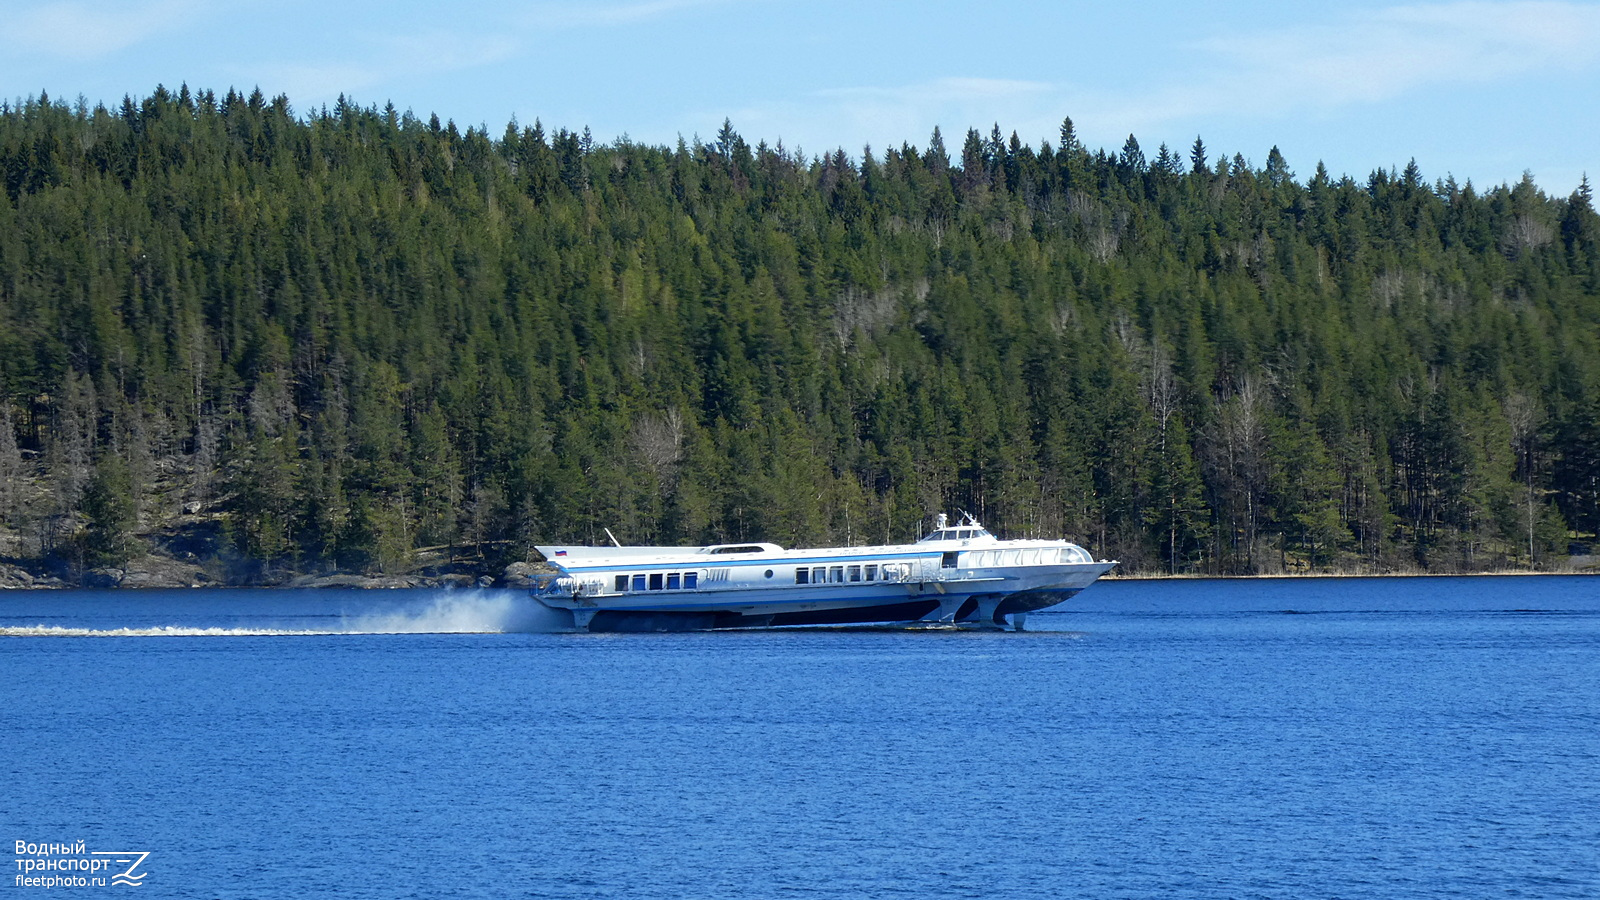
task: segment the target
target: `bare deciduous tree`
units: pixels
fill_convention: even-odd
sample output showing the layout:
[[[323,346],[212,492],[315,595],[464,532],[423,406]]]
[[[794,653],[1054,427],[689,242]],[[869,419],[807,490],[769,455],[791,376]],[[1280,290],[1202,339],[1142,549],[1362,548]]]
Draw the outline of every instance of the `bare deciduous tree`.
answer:
[[[1537,432],[1541,417],[1537,402],[1525,393],[1517,390],[1508,397],[1505,404],[1505,414],[1511,429],[1512,443],[1517,459],[1517,467],[1523,476],[1527,547],[1530,567],[1535,563],[1535,528],[1537,516],[1534,476],[1536,466]]]
[[[1245,377],[1234,397],[1216,400],[1213,418],[1202,442],[1202,451],[1214,485],[1219,489],[1222,506],[1233,520],[1232,530],[1245,555],[1247,564],[1253,568],[1261,499],[1266,487],[1266,444],[1263,391],[1254,377]]]
[[[671,408],[660,414],[645,415],[636,421],[631,437],[632,446],[645,466],[651,470],[659,480],[666,480],[682,456],[682,447],[684,436],[684,426],[681,414],[677,408]]]
[[[15,440],[14,424],[8,400],[0,400],[0,521],[10,521],[20,493],[19,483],[22,473],[22,461],[19,448]]]

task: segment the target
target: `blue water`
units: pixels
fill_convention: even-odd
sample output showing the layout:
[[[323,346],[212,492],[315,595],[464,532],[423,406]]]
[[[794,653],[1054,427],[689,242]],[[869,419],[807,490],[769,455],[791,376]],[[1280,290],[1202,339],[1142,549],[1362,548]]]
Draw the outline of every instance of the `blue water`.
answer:
[[[89,850],[150,850],[139,895],[150,897],[1196,897],[1210,898],[1600,897],[1600,579],[1524,578],[1103,582],[1057,611],[1029,616],[1029,634],[830,629],[670,635],[546,634],[511,592],[0,592],[0,843],[84,841]],[[12,885],[8,896],[46,896],[53,891]],[[84,886],[74,896],[126,889]]]

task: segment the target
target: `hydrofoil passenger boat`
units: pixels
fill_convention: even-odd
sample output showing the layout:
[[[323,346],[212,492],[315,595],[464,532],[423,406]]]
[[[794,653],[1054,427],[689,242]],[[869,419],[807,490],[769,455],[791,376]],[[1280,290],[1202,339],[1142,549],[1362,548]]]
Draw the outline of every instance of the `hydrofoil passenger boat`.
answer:
[[[531,596],[547,607],[571,612],[574,628],[581,631],[672,631],[775,626],[892,623],[965,625],[1021,629],[1025,615],[1071,598],[1117,564],[1095,559],[1086,549],[1067,541],[999,540],[970,515],[954,526],[941,513],[933,531],[913,544],[788,550],[772,543],[746,543],[691,547],[626,547],[542,546],[537,548],[558,572],[539,581]]]

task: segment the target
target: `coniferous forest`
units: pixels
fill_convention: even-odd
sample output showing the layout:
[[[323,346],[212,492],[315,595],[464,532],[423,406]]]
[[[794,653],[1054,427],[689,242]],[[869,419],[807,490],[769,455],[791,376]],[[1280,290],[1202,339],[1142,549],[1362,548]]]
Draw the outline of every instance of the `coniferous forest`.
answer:
[[[1068,536],[1133,573],[1434,572],[1563,567],[1600,529],[1600,227],[1587,182],[1569,197],[1547,197],[1532,180],[1491,187],[1428,177],[1417,163],[1356,178],[1269,152],[1263,165],[1207,147],[1087,149],[1065,120],[1058,139],[1033,146],[1001,130],[934,133],[923,144],[812,156],[745,139],[729,123],[712,140],[657,147],[512,122],[501,134],[349,103],[301,112],[288,99],[184,89],[104,107],[36,97],[0,108],[0,555],[12,565],[73,575],[156,552],[181,554],[238,583],[308,572],[492,571],[546,541],[693,543],[754,539],[804,545],[910,540],[936,511],[970,510],[1003,537]]]

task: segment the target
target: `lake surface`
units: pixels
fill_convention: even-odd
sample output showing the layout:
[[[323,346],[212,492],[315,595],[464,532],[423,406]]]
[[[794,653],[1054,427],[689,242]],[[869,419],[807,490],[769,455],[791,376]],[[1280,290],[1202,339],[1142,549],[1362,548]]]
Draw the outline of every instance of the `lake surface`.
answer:
[[[85,851],[148,852],[137,897],[836,897],[1597,898],[1600,889],[1600,579],[1576,576],[1146,582],[1103,582],[1054,611],[1032,614],[1023,634],[850,629],[659,635],[553,635],[517,592],[336,591],[0,592],[0,842],[85,844]],[[119,894],[124,888],[14,886],[6,875],[8,897]]]

